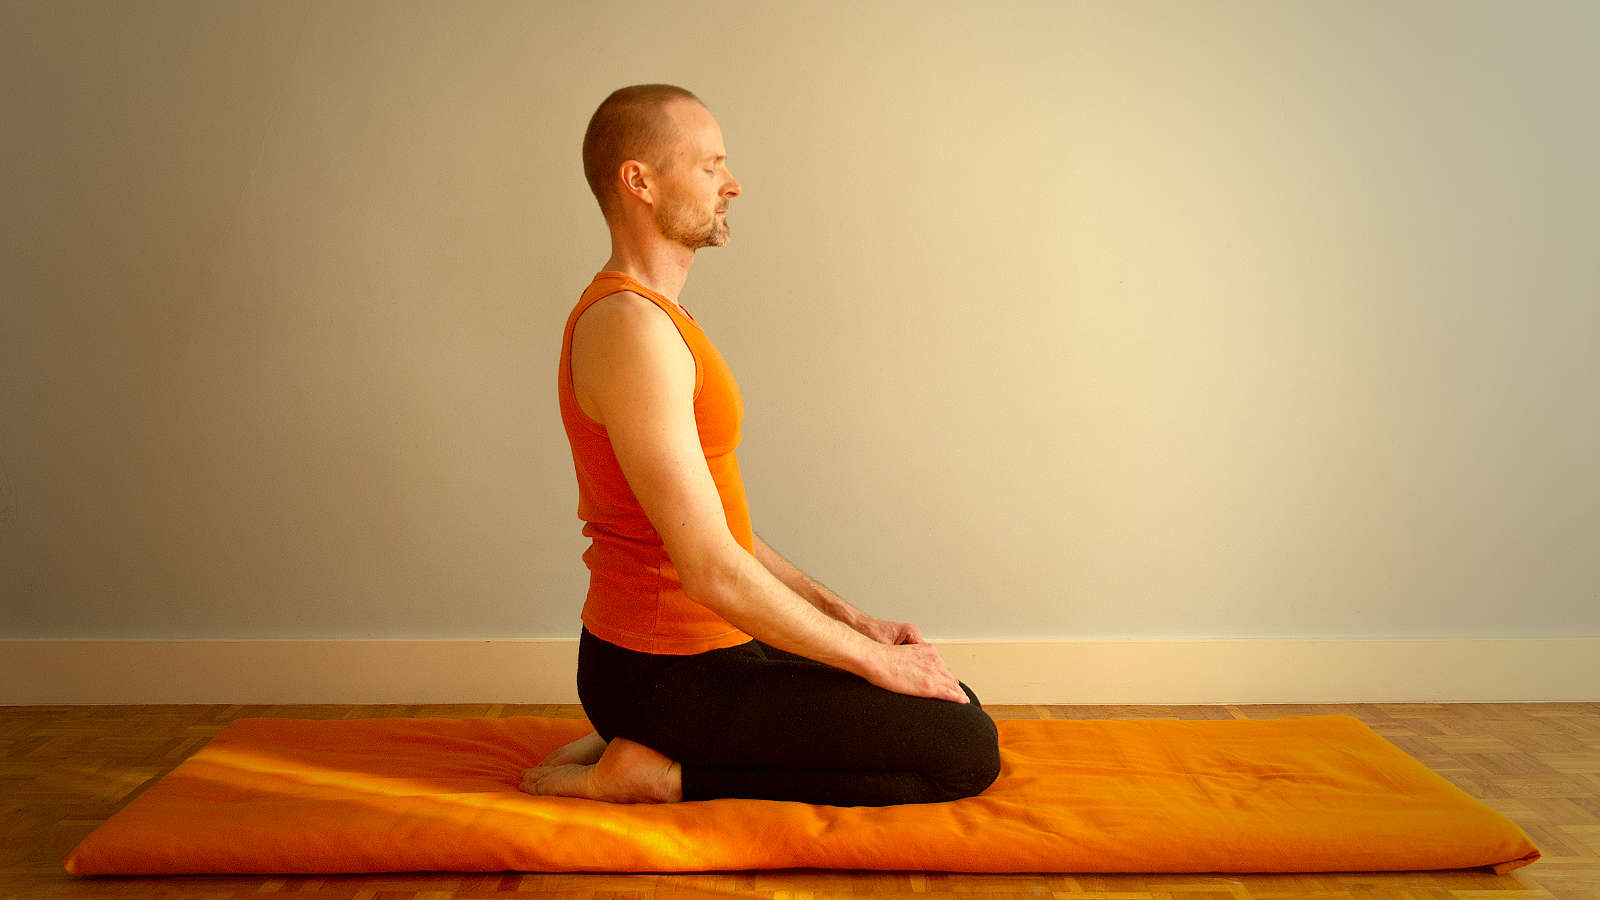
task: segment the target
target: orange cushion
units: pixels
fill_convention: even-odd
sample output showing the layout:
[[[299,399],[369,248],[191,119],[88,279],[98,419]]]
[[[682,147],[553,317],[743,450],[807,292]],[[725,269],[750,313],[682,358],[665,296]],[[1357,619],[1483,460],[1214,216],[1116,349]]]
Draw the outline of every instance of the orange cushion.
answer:
[[[316,873],[399,871],[683,871],[805,867],[986,872],[1297,872],[1447,869],[1489,866],[1502,873],[1533,862],[1541,855],[1518,826],[1422,765],[1353,717],[1337,715],[1261,720],[999,720],[1003,773],[983,795],[947,803],[845,808],[776,801],[729,799],[661,805],[616,805],[581,799],[536,797],[518,791],[521,771],[590,729],[585,721],[528,717],[319,720],[239,719],[86,837],[64,863],[75,874]]]

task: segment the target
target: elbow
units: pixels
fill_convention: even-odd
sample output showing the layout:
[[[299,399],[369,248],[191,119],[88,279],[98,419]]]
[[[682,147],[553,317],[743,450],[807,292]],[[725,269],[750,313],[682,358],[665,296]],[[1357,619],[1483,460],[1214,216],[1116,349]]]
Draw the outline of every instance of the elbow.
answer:
[[[732,622],[739,612],[739,599],[748,593],[741,588],[749,576],[743,570],[742,560],[730,553],[724,551],[686,558],[684,564],[677,567],[680,581],[686,596]]]

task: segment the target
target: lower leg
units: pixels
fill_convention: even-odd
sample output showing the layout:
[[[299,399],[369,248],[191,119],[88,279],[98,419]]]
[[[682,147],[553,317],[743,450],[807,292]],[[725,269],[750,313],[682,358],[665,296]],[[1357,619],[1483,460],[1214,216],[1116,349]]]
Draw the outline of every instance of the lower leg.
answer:
[[[818,805],[841,806],[881,806],[949,801],[959,796],[920,773],[908,771],[724,768],[689,766],[684,770],[682,783],[686,801],[728,798],[794,800]]]
[[[948,801],[982,793],[1000,772],[997,730],[970,687],[961,684],[971,703],[962,704],[890,693],[851,675],[814,663],[776,660],[721,673],[716,687],[703,687],[677,670],[682,686],[679,696],[668,696],[657,718],[634,735],[683,763],[682,784],[685,800],[703,800],[727,797],[785,800],[840,806],[877,806]],[[737,727],[718,727],[698,710],[711,699],[722,703],[716,718],[739,723]],[[697,720],[705,727],[667,728],[670,723]]]

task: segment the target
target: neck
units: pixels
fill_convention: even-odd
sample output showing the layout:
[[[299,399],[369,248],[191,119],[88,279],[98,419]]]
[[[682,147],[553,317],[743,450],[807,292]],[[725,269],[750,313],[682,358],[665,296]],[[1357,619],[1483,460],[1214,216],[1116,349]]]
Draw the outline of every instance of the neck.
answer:
[[[613,240],[613,252],[602,270],[622,272],[675,303],[686,281],[694,259],[694,251],[678,244],[665,242],[654,243],[643,247]]]

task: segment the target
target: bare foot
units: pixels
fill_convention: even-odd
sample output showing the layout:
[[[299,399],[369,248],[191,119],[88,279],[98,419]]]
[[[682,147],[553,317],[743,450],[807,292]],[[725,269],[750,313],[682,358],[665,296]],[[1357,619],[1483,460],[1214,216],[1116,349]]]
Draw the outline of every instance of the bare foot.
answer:
[[[598,761],[591,765],[571,764],[535,767],[526,771],[519,789],[534,795],[579,797],[617,803],[672,802],[682,801],[681,766],[663,754],[641,744],[622,738],[616,738],[606,745]]]
[[[539,766],[544,767],[572,764],[593,765],[599,760],[607,744],[595,731],[564,746],[544,757]]]

